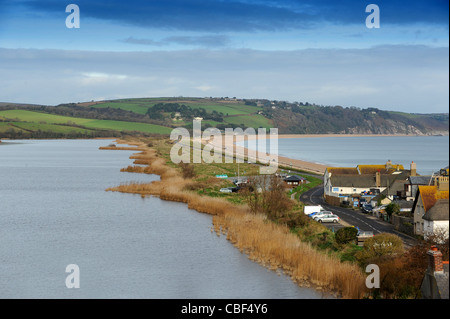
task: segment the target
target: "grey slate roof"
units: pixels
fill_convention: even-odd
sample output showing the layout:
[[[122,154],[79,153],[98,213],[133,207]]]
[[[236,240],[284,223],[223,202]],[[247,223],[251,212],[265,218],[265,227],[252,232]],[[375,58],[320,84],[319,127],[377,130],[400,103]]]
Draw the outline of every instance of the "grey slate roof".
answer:
[[[409,178],[410,184],[417,185],[429,185],[432,176],[431,175],[429,176],[410,176]],[[431,185],[433,185],[433,181],[431,181]]]
[[[414,201],[400,200],[394,200],[393,203],[398,205],[401,209],[406,208],[410,208],[412,209],[414,205]]]
[[[305,180],[305,178],[295,175],[291,175],[293,176],[290,176],[284,179],[284,181],[300,181]]]
[[[352,175],[354,174],[346,175],[339,175],[333,174],[330,179],[331,183],[334,187],[344,187],[367,188],[376,188],[376,179],[375,175]],[[399,180],[406,180],[409,174],[409,171],[404,171],[399,174],[392,174],[388,175],[384,174],[381,175],[381,187],[388,187],[394,186],[394,181]],[[403,185],[401,189],[403,191]]]
[[[449,220],[449,199],[439,199],[435,204],[435,205],[428,210],[423,217],[423,219],[430,221],[438,221]]]
[[[448,264],[444,264],[444,272],[442,273],[436,273],[434,274],[439,291],[441,299],[449,299],[449,266]]]
[[[405,184],[408,183],[404,180],[400,180],[398,179],[394,181],[393,182],[393,183],[388,186],[390,187],[386,189],[386,195],[397,195],[398,192],[403,192],[405,189]]]

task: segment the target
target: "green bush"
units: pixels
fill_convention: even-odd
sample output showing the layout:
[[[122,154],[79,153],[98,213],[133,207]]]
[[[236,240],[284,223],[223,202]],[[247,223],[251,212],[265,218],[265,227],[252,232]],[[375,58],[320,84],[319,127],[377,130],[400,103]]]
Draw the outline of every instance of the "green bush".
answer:
[[[341,245],[346,244],[354,240],[356,240],[357,234],[358,232],[356,228],[352,227],[346,227],[338,230],[335,235],[336,242]]]
[[[403,243],[401,239],[397,236],[393,234],[386,233],[382,233],[368,239],[364,243],[363,249],[357,255],[357,259],[362,263],[370,261],[375,262],[383,258],[390,257],[394,257],[400,255],[404,250]]]

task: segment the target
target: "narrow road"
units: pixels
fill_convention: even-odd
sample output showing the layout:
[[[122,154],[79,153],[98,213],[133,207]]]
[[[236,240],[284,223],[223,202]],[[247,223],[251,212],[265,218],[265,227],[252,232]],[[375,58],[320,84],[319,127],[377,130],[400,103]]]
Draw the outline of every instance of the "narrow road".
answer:
[[[414,238],[398,231],[394,229],[393,225],[370,215],[362,213],[361,211],[328,205],[323,198],[323,184],[317,187],[308,191],[301,195],[300,200],[305,203],[311,205],[320,205],[325,209],[331,211],[340,217],[341,221],[340,226],[323,224],[331,228],[333,226],[335,230],[349,225],[358,227],[363,231],[371,231],[375,234],[384,233],[391,233],[396,235],[402,239],[407,249],[413,246],[418,242]]]

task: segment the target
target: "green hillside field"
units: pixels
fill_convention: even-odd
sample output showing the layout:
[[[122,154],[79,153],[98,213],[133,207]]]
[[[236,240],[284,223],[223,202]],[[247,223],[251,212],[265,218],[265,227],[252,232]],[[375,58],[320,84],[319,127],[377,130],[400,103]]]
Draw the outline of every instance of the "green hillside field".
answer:
[[[122,132],[139,132],[159,134],[170,134],[171,128],[152,124],[120,121],[102,120],[80,118],[43,113],[26,110],[8,110],[4,111],[0,111],[1,126],[0,133],[12,128],[25,131],[46,131],[65,134],[71,132],[83,133],[87,134],[97,130],[108,130]]]
[[[149,107],[151,107],[159,103],[174,103],[183,104],[194,109],[204,108],[208,113],[214,111],[225,114],[223,116],[238,115],[246,115],[256,113],[262,109],[256,106],[244,105],[246,103],[230,101],[214,101],[207,99],[183,98],[178,99],[172,98],[164,98],[152,99],[148,99],[128,99],[109,101],[101,102],[92,106],[96,108],[107,108],[107,107],[120,109],[130,111],[139,114],[146,114]]]
[[[263,128],[272,128],[273,126],[270,122],[270,120],[269,120],[262,115],[254,114],[256,115],[248,115],[232,117],[227,117],[224,119],[226,123],[235,124],[235,125],[249,127],[258,128],[262,127]]]

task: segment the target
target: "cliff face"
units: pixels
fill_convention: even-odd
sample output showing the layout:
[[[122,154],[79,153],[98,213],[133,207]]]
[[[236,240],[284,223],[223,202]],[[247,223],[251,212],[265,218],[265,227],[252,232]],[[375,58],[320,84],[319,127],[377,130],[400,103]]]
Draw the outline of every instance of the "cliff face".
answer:
[[[395,121],[391,120],[386,120],[386,124],[385,122],[384,125],[377,125],[371,121],[365,121],[363,125],[351,128],[350,128],[339,133],[354,134],[382,134],[405,135],[417,135],[421,136],[444,135],[449,135],[449,131],[441,130],[437,129],[423,128],[419,128],[413,125]]]
[[[279,128],[280,134],[382,134],[405,135],[449,135],[449,118],[448,114],[412,114],[380,111],[362,110],[354,108],[351,109],[339,107],[321,107],[315,106],[296,110],[278,109],[269,113],[268,117],[272,119],[275,127]]]

